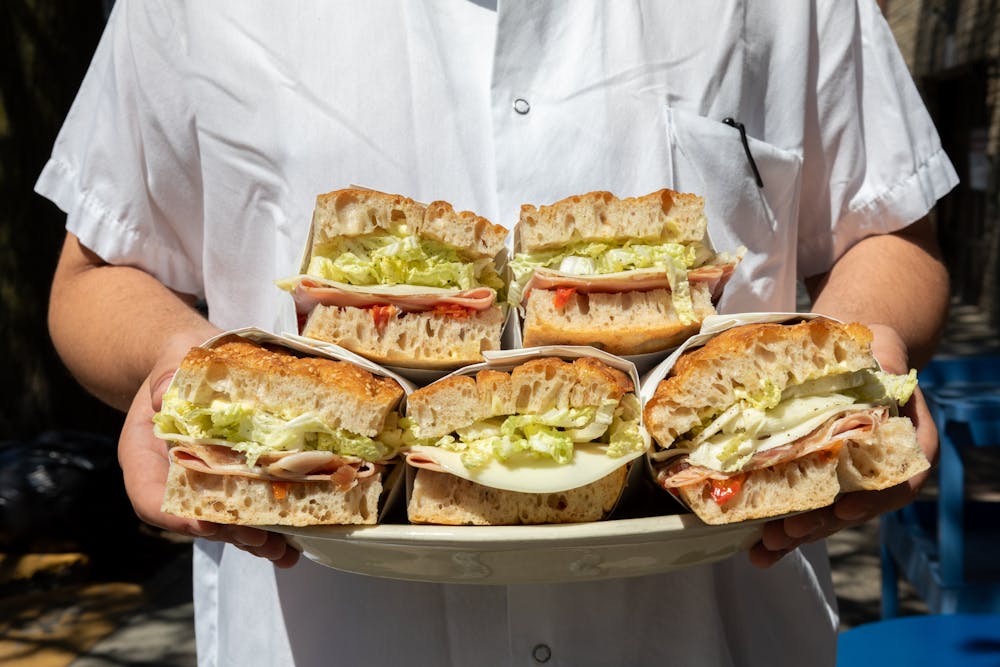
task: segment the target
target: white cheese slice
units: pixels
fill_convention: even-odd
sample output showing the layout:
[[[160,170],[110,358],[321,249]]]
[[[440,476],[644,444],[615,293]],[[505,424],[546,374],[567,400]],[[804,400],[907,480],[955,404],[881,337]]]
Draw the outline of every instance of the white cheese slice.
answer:
[[[690,463],[725,472],[734,472],[756,453],[786,445],[806,436],[835,415],[875,407],[870,403],[843,403],[831,397],[811,397],[806,400],[789,401],[785,409],[778,413],[770,412],[763,428],[754,437],[743,440],[735,452],[726,452],[736,436],[717,435],[695,448],[689,456]]]
[[[513,458],[504,463],[493,460],[483,467],[471,470],[462,463],[461,454],[433,446],[419,445],[411,447],[409,451],[431,460],[452,474],[470,481],[494,488],[527,493],[554,493],[580,487],[599,480],[630,461],[644,455],[644,451],[632,452],[622,457],[612,458],[606,454],[606,445],[589,443],[575,446],[572,463],[560,464],[548,458],[536,459],[526,455]]]

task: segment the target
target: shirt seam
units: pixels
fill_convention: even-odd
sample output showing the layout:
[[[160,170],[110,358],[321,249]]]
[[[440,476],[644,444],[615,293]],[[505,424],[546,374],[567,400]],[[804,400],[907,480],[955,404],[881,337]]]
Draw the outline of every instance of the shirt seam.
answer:
[[[939,162],[942,156],[948,158],[943,148],[939,148],[924,160],[909,174],[904,178],[899,180],[893,185],[860,205],[853,207],[849,207],[846,214],[839,217],[835,223],[839,223],[853,216],[859,217],[870,221],[873,217],[873,213],[883,209],[885,205],[893,200],[895,194],[911,186],[914,182],[919,180],[921,174],[933,167],[934,162]],[[822,247],[827,242],[827,238],[817,238],[814,240],[805,242],[800,244],[800,256],[802,250],[811,250]],[[907,220],[897,227],[901,228],[911,224],[916,220]],[[836,228],[832,231],[836,237]],[[874,229],[871,233],[877,233]]]
[[[931,166],[932,162],[938,161],[944,152],[943,148],[940,147],[924,160],[908,175],[877,195],[862,203],[854,207],[848,207],[848,215],[853,214],[863,214],[867,211],[881,209],[881,203],[893,198],[893,194],[910,185],[914,180],[918,179],[919,175]]]

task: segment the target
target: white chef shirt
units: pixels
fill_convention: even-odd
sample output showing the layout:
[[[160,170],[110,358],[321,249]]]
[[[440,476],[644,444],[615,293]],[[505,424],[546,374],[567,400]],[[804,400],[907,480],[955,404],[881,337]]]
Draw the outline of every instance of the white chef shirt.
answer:
[[[272,282],[297,270],[316,194],[354,183],[427,201],[444,199],[510,227],[523,202],[541,204],[596,189],[630,197],[666,187],[705,195],[711,237],[719,250],[748,249],[719,306],[722,311],[794,310],[795,278],[825,272],[850,245],[865,236],[897,230],[923,215],[957,180],[875,2],[801,1],[500,1],[498,8],[483,0],[311,2],[120,0],[36,189],[68,213],[67,228],[107,262],[141,266],[172,288],[204,297],[215,325],[292,330],[293,304]],[[838,616],[823,544],[794,552],[768,571],[757,570],[742,556],[665,575],[587,583],[502,587],[408,583],[347,574],[305,562],[285,572],[232,547],[199,541],[195,559],[196,624],[201,665],[534,665],[546,657],[550,665],[832,665]],[[741,123],[764,186],[759,188],[738,131],[725,118]]]

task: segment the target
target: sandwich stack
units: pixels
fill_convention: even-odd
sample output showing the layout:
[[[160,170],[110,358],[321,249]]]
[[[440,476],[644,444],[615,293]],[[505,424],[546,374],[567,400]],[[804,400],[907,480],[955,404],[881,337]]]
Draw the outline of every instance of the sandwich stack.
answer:
[[[617,355],[636,355],[656,352],[675,346],[699,329],[700,322],[711,314],[738,260],[727,254],[715,254],[708,239],[703,199],[695,195],[663,190],[640,197],[620,199],[605,191],[571,197],[547,206],[523,205],[514,234],[515,253],[510,265],[512,276],[508,296],[509,303],[523,315],[523,345],[528,346],[552,344],[591,345]]]
[[[154,434],[169,442],[169,469],[163,511],[183,517],[230,524],[255,525],[375,524],[384,495],[399,477],[403,433],[398,409],[405,389],[392,378],[375,374],[350,362],[330,359],[286,346],[290,343],[259,331],[243,330],[240,335],[228,334],[191,350],[178,368],[164,396],[161,409],[154,418]]]
[[[897,406],[907,401],[916,384],[915,372],[900,377],[882,372],[870,350],[872,334],[866,327],[818,317],[795,323],[758,323],[735,326],[679,351],[648,376],[644,394],[655,388],[644,407],[645,423],[657,446],[649,457],[659,484],[676,495],[706,523],[719,524],[774,516],[827,506],[842,492],[881,489],[900,484],[930,467],[917,442],[914,427],[909,418],[899,416]]]
[[[621,360],[595,358],[594,351],[565,349],[571,357],[539,356],[528,351],[497,358],[444,378],[412,393],[407,402],[407,425],[417,443],[407,448],[406,459],[416,469],[407,510],[411,521],[417,523],[494,525],[581,522],[601,520],[612,510],[624,488],[630,463],[644,454],[649,440],[642,427],[634,367]]]
[[[354,187],[317,196],[311,232],[300,274],[277,282],[294,296],[302,335],[331,342],[381,364],[418,369],[452,369],[482,360],[482,351],[498,349],[506,312],[503,303],[505,284],[500,274],[506,255],[504,243],[506,229],[468,211],[458,213],[448,202],[438,201],[425,205],[408,198]]]

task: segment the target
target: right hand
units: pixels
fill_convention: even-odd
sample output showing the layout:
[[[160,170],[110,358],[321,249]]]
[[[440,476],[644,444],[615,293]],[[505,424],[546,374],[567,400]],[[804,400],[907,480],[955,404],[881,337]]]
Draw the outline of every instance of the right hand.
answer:
[[[163,500],[168,469],[167,444],[153,435],[153,416],[160,407],[163,395],[175,371],[190,348],[203,342],[206,337],[199,335],[179,335],[172,337],[165,346],[152,370],[133,399],[125,420],[119,441],[118,454],[127,493],[139,518],[152,525],[181,534],[228,542],[249,553],[270,560],[278,567],[291,567],[299,559],[299,552],[290,546],[282,535],[247,526],[236,526],[183,518],[164,513],[160,509]]]

